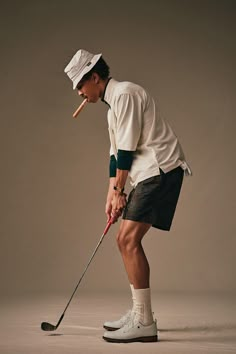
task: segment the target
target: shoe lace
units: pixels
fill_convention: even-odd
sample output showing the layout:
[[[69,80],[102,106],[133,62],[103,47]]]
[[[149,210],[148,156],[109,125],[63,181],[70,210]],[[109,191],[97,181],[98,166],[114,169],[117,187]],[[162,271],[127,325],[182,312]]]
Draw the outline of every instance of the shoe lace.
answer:
[[[131,316],[131,310],[127,311],[127,312],[120,320],[121,323],[124,324],[127,322],[127,319],[128,321]]]
[[[132,313],[131,314],[129,321],[125,324],[123,328],[124,332],[126,332],[130,329],[137,325],[139,322],[138,318],[137,313],[134,312]]]

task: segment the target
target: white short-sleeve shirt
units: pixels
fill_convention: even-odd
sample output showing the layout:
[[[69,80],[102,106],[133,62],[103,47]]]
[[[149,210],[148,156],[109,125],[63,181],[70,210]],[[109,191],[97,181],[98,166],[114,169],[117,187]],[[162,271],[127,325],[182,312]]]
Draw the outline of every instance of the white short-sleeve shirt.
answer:
[[[118,149],[130,151],[134,151],[133,162],[129,174],[131,183],[134,187],[141,181],[153,176],[160,174],[160,167],[165,173],[181,165],[187,175],[192,173],[185,159],[183,151],[177,137],[168,123],[160,116],[153,98],[139,85],[129,82],[119,82],[111,78],[105,90],[104,101],[109,104],[108,116],[108,125],[110,141],[111,142],[110,155],[114,154],[117,158]]]

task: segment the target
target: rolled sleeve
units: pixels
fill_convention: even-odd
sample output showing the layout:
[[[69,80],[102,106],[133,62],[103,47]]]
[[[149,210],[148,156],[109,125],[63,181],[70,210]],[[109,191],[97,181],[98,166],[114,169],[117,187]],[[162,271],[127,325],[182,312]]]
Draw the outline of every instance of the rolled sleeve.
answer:
[[[131,151],[135,151],[137,147],[141,132],[142,110],[142,104],[140,98],[135,94],[129,94],[125,93],[125,94],[120,95],[117,101],[116,109],[117,123],[117,128],[116,139],[117,149],[122,150]]]

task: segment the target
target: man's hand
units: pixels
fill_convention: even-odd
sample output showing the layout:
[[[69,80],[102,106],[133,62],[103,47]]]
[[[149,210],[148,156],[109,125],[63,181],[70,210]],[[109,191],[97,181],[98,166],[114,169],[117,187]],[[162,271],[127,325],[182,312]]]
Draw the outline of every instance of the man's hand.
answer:
[[[107,200],[107,202],[105,208],[105,212],[107,216],[107,220],[108,222],[111,218],[113,219],[113,223],[117,222],[117,221],[122,214],[122,212],[124,208],[126,205],[126,197],[127,195],[125,193],[121,194],[114,191],[112,195],[112,196],[111,200]]]
[[[107,222],[111,219],[112,207],[112,206],[110,201],[107,201],[105,207],[105,211],[107,218]]]
[[[111,211],[111,215],[114,220],[115,223],[121,215],[123,210],[126,205],[127,201],[126,200],[126,194],[124,193],[120,194],[119,192],[114,191],[113,196],[111,202],[111,207],[112,207]]]
[[[112,209],[112,213],[114,213],[120,210],[123,210],[126,205],[126,194],[122,193],[121,193],[114,191],[111,201]]]
[[[105,212],[107,216],[107,220],[108,222],[111,218],[113,219],[113,223],[116,222],[121,215],[123,210],[126,205],[126,199],[127,195],[125,193],[121,193],[118,188],[119,187],[124,187],[125,185],[128,174],[128,172],[130,171],[117,169],[116,172],[116,177],[110,177],[109,186],[107,197],[107,200],[105,208]],[[113,189],[115,185],[117,189]]]

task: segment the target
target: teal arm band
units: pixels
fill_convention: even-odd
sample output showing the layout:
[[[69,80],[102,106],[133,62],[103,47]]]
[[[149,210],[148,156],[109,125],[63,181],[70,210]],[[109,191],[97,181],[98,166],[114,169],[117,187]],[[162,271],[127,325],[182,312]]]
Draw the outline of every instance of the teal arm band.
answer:
[[[110,157],[109,172],[109,176],[112,177],[116,177],[116,173],[117,165],[116,159],[114,155],[111,155]]]
[[[133,151],[119,150],[118,149],[117,162],[117,168],[121,170],[128,170],[128,172],[131,168],[131,167],[133,160]]]

